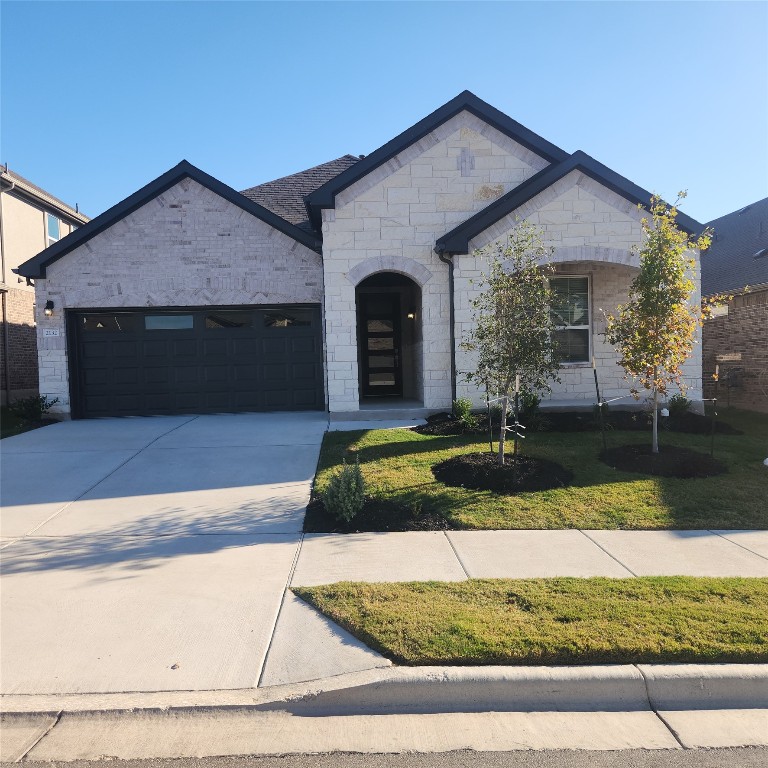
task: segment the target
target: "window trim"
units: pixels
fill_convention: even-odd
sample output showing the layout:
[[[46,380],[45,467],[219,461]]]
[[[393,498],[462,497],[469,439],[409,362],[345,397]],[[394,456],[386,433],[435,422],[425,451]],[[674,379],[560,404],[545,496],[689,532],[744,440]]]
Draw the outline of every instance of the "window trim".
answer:
[[[55,243],[62,239],[62,230],[63,220],[57,216],[45,210],[44,225],[44,230],[46,241],[46,247],[49,247]],[[49,219],[53,219],[58,222],[58,237],[51,236],[49,232]]]
[[[547,278],[551,289],[551,280],[576,278],[587,280],[587,315],[588,321],[586,325],[576,326],[564,326],[556,330],[583,330],[586,328],[588,332],[588,351],[586,360],[578,361],[560,361],[560,368],[574,368],[591,366],[591,361],[594,354],[593,347],[593,314],[592,307],[593,303],[592,286],[592,277],[591,273],[584,274],[570,273],[554,273]]]

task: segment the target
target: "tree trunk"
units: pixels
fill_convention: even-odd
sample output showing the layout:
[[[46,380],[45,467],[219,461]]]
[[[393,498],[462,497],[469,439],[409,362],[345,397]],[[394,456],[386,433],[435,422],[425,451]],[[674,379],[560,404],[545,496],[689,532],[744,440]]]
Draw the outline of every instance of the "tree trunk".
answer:
[[[652,453],[656,454],[659,452],[658,439],[658,390],[654,387],[653,394],[653,409],[652,436]]]
[[[498,462],[501,466],[505,464],[505,453],[506,433],[508,404],[508,398],[505,394],[501,401],[500,429],[499,442]]]

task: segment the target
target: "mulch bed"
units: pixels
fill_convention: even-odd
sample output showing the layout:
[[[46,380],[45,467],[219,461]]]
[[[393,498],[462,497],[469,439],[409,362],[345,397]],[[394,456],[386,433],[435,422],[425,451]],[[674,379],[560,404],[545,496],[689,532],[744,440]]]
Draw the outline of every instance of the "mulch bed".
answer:
[[[575,411],[557,412],[547,410],[537,412],[533,418],[522,416],[520,422],[533,431],[576,432],[592,432],[600,429],[599,418],[596,413],[585,411]],[[429,417],[426,424],[413,427],[412,431],[425,435],[440,436],[450,436],[466,434],[488,434],[487,416],[479,415],[476,428],[468,428],[459,423],[451,414],[443,413]],[[691,412],[676,416],[659,418],[659,429],[673,432],[706,435],[711,434],[712,424],[710,417]],[[645,411],[612,411],[605,416],[606,429],[629,431],[651,431],[652,415]],[[739,435],[744,433],[724,421],[716,421],[716,434]],[[498,422],[494,426],[494,435],[498,434]]]
[[[616,469],[630,472],[685,479],[709,477],[727,472],[727,465],[707,454],[675,446],[660,446],[658,454],[652,454],[650,445],[625,445],[610,449],[601,453],[600,458],[603,462]]]
[[[505,464],[499,466],[496,453],[471,453],[455,456],[432,467],[432,472],[437,480],[451,486],[491,491],[503,494],[538,491],[568,486],[573,478],[573,474],[557,463],[524,455],[507,455]]]
[[[363,511],[348,523],[341,522],[327,512],[321,499],[315,497],[307,507],[303,529],[305,533],[343,533],[366,532],[429,531],[454,529],[451,523],[439,514],[414,510],[404,505],[370,498],[366,499]]]

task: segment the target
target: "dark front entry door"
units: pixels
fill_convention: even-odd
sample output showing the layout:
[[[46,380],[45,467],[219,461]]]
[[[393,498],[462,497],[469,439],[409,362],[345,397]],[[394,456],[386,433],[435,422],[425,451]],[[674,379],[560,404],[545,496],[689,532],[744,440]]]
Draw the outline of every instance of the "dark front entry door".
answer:
[[[400,301],[400,295],[393,293],[359,294],[358,299],[360,328],[359,328],[361,371],[362,380],[361,389],[363,396],[402,396]]]

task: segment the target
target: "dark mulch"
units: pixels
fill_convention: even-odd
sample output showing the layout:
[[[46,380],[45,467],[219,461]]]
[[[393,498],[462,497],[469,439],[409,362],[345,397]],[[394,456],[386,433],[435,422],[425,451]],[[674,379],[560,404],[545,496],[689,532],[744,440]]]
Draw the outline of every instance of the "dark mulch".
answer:
[[[436,513],[417,510],[402,504],[367,498],[362,512],[348,523],[341,522],[327,512],[321,499],[315,497],[307,507],[303,529],[305,533],[347,533],[362,532],[451,530],[454,526],[442,516]]]
[[[582,411],[555,412],[547,410],[538,412],[533,416],[521,416],[520,422],[532,431],[579,432],[592,432],[600,429],[599,417],[596,412]],[[467,427],[458,422],[451,414],[443,413],[430,417],[426,424],[412,428],[416,433],[435,436],[448,436],[466,434],[488,434],[487,416],[478,415],[476,426]],[[659,429],[675,432],[705,435],[711,434],[712,426],[711,417],[691,412],[680,415],[659,418]],[[628,431],[650,431],[652,427],[652,415],[646,411],[611,411],[605,417],[606,429]],[[716,423],[716,434],[739,435],[744,433],[719,419]],[[498,422],[494,422],[494,435],[498,433]]]
[[[538,491],[568,486],[573,478],[573,474],[562,466],[554,462],[522,455],[507,455],[505,465],[498,465],[496,454],[486,453],[471,453],[456,456],[432,466],[432,472],[437,480],[451,486],[491,491],[504,494],[512,494],[529,491]]]
[[[601,453],[600,458],[603,462],[614,468],[635,473],[649,474],[655,476],[681,478],[680,479],[709,477],[727,472],[727,465],[707,454],[675,446],[660,446],[658,454],[652,454],[650,445],[625,445],[610,449]]]

